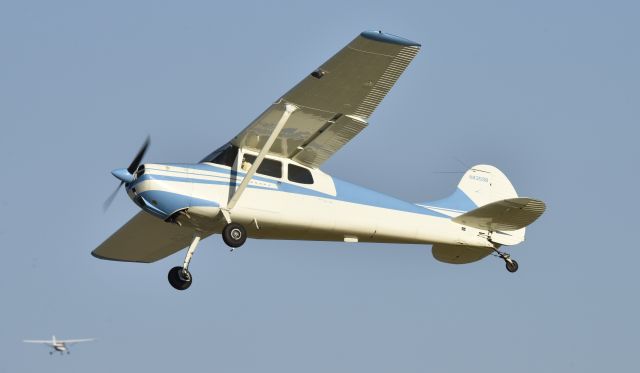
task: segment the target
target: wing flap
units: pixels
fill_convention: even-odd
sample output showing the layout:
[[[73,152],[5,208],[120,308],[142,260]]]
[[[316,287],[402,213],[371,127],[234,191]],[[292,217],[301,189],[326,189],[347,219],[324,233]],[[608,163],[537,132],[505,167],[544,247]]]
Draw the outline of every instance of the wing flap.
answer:
[[[367,123],[358,118],[350,116],[340,116],[328,122],[325,128],[318,131],[316,136],[312,137],[311,141],[296,150],[300,151],[290,158],[298,162],[312,167],[323,163],[366,127]]]
[[[455,222],[475,228],[495,231],[514,231],[524,228],[532,223],[542,215],[546,208],[544,202],[535,199],[519,197],[506,199],[490,203],[451,219]]]
[[[142,211],[130,220],[92,252],[93,256],[101,259],[118,261],[150,263],[164,258],[188,246],[193,238],[194,230],[167,223]]]

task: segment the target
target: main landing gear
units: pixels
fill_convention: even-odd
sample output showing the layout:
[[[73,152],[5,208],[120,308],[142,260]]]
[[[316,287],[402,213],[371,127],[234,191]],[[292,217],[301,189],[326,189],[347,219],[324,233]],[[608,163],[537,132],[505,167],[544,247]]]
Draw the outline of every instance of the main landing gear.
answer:
[[[241,246],[245,243],[247,236],[246,229],[241,224],[235,223],[228,223],[223,229],[222,234],[223,240],[232,250]]]
[[[188,269],[191,260],[196,250],[201,238],[201,232],[196,232],[187,252],[182,266],[177,266],[171,269],[168,274],[168,280],[172,287],[178,290],[186,290],[192,285],[192,276]],[[245,243],[247,236],[246,229],[241,224],[235,223],[229,223],[224,228],[222,232],[222,236],[225,243],[233,249],[241,246]]]
[[[515,273],[518,269],[518,264],[516,260],[512,259],[508,253],[502,252],[497,249],[494,248],[495,253],[496,251],[497,256],[504,260],[505,261],[506,269],[511,273]]]
[[[196,232],[187,252],[182,267],[177,266],[171,269],[168,274],[168,280],[172,287],[173,287],[177,290],[184,290],[188,289],[191,285],[192,281],[192,276],[189,271],[188,267],[193,255],[195,252],[200,241],[201,237],[199,232]]]

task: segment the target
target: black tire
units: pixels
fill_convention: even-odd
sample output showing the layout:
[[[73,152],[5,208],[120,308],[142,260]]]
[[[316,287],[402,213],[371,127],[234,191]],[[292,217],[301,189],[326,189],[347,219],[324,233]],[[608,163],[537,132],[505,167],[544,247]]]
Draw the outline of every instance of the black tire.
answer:
[[[510,261],[506,261],[506,268],[509,272],[514,273],[518,270],[518,262],[512,259]]]
[[[245,243],[247,236],[246,230],[241,224],[235,223],[230,223],[225,226],[222,232],[223,241],[229,246],[233,248],[237,248],[241,246]]]
[[[191,286],[192,282],[192,277],[189,271],[184,269],[178,266],[171,269],[168,274],[168,280],[172,287],[173,287],[177,290],[186,290]]]

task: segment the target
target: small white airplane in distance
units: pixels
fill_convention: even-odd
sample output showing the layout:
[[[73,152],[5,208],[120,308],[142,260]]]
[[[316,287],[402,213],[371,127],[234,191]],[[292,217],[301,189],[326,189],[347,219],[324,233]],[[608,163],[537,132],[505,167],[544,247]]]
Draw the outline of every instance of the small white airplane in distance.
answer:
[[[25,343],[42,344],[47,345],[53,349],[48,354],[52,355],[54,351],[60,352],[61,356],[65,353],[70,354],[69,346],[77,343],[88,342],[93,341],[93,338],[87,339],[79,339],[59,340],[53,335],[51,340],[24,340]]]
[[[410,203],[342,181],[321,171],[319,167],[367,126],[370,116],[418,52],[421,44],[379,31],[365,31],[279,99],[235,137],[196,164],[140,164],[149,144],[148,138],[128,168],[115,170],[111,173],[122,182],[105,203],[105,210],[123,184],[130,198],[143,210],[92,252],[95,257],[109,260],[150,263],[162,259],[188,246],[183,264],[169,270],[169,283],[177,290],[187,289],[193,281],[188,267],[200,240],[218,232],[232,249],[242,246],[247,238],[426,244],[432,245],[432,254],[439,261],[456,264],[472,263],[492,254],[504,259],[508,271],[516,272],[518,263],[499,248],[504,245],[514,245],[524,241],[526,227],[544,213],[545,205],[542,201],[518,196],[513,186],[503,173],[493,166],[477,165],[467,171],[453,193],[447,198],[430,202]],[[378,156],[397,157],[399,164],[408,164],[400,151],[382,148]],[[396,124],[401,135],[411,137],[411,128]]]

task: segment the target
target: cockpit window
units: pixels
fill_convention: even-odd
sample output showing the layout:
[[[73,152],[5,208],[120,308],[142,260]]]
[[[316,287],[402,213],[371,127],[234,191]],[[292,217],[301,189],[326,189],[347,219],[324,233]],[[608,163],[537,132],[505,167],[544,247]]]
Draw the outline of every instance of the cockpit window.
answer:
[[[238,153],[238,148],[231,144],[226,144],[209,155],[200,162],[208,162],[227,166],[232,167],[234,163]]]
[[[313,184],[314,180],[310,170],[293,164],[288,164],[288,179],[294,182],[304,184]]]
[[[257,173],[277,178],[282,178],[282,162],[267,158],[264,158],[257,171]],[[241,167],[243,171],[248,172],[252,164],[256,161],[256,156],[248,154],[244,154],[243,160]]]

